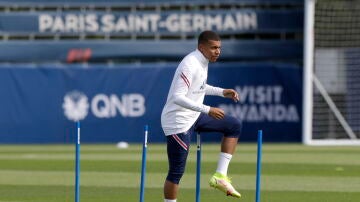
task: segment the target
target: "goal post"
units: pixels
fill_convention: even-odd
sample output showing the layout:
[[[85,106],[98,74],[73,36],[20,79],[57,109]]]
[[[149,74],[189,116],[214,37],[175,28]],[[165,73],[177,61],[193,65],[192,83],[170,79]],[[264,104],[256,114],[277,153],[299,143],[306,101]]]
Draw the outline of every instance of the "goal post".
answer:
[[[337,0],[305,0],[304,29],[304,56],[303,91],[303,143],[307,145],[360,145],[360,27],[358,23],[360,19],[360,2],[355,1]]]

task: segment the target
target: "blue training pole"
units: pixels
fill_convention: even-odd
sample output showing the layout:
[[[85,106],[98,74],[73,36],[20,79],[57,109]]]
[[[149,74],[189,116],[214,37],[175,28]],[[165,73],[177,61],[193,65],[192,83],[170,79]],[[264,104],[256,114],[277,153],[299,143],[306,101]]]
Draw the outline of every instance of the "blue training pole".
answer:
[[[77,131],[77,135],[75,145],[76,143],[75,162],[75,202],[79,202],[80,200],[80,121],[77,121],[76,123]]]
[[[258,133],[257,150],[257,165],[256,182],[256,202],[260,202],[260,198],[261,180],[261,167],[262,149],[262,130],[259,130]]]
[[[144,192],[146,169],[146,162],[147,148],[148,130],[148,125],[145,125],[144,128],[144,139],[143,143],[142,160],[141,177],[140,194],[140,202],[144,202]]]
[[[200,134],[197,134],[197,156],[196,173],[196,202],[200,202],[200,182],[201,166],[201,138]]]

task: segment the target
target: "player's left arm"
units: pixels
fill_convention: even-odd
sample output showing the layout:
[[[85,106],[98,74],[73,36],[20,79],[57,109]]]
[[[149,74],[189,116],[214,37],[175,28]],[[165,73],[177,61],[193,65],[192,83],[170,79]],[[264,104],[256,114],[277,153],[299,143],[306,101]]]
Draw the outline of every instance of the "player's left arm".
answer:
[[[234,102],[238,102],[239,100],[239,94],[233,89],[224,89],[223,91],[223,95],[224,97],[232,99]]]
[[[212,86],[208,84],[206,84],[206,95],[215,95],[224,97],[232,99],[236,102],[239,101],[239,96],[237,92],[233,89],[225,89],[217,87]]]

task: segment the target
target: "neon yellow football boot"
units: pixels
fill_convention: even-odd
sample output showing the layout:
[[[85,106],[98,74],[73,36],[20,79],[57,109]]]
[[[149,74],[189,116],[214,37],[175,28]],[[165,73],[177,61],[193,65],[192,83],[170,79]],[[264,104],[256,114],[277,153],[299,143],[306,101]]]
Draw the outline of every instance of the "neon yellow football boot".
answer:
[[[210,186],[219,190],[225,193],[226,193],[227,196],[231,196],[233,197],[240,198],[241,196],[241,194],[235,190],[231,183],[230,179],[228,177],[217,172],[210,178],[209,184]]]

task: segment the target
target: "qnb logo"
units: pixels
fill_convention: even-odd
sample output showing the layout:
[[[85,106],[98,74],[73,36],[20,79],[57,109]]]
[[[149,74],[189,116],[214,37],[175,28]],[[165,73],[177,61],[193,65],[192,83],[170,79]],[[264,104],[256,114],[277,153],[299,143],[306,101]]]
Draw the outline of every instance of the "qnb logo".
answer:
[[[134,93],[135,94],[124,94],[120,96],[113,94],[110,95],[100,94],[95,95],[91,100],[90,105],[91,112],[95,117],[100,118],[113,118],[117,116],[128,117],[139,117],[144,115],[145,111],[145,99],[143,95]],[[85,119],[88,113],[89,109],[89,104],[88,99],[83,93],[76,91],[72,91],[65,95],[64,100],[63,107],[65,116],[70,120],[74,120],[73,121]]]
[[[138,117],[144,115],[145,111],[145,98],[140,94],[123,94],[120,99],[117,95],[112,94],[108,96],[104,94],[98,94],[92,99],[91,104],[91,109],[94,115],[99,118],[110,118],[115,117],[118,113],[124,117]]]
[[[85,118],[87,116],[88,112],[89,105],[88,103],[88,99],[85,94],[82,93],[77,91],[74,91],[67,93],[64,98],[64,100],[63,107],[65,116],[70,120],[75,121],[81,120]]]

